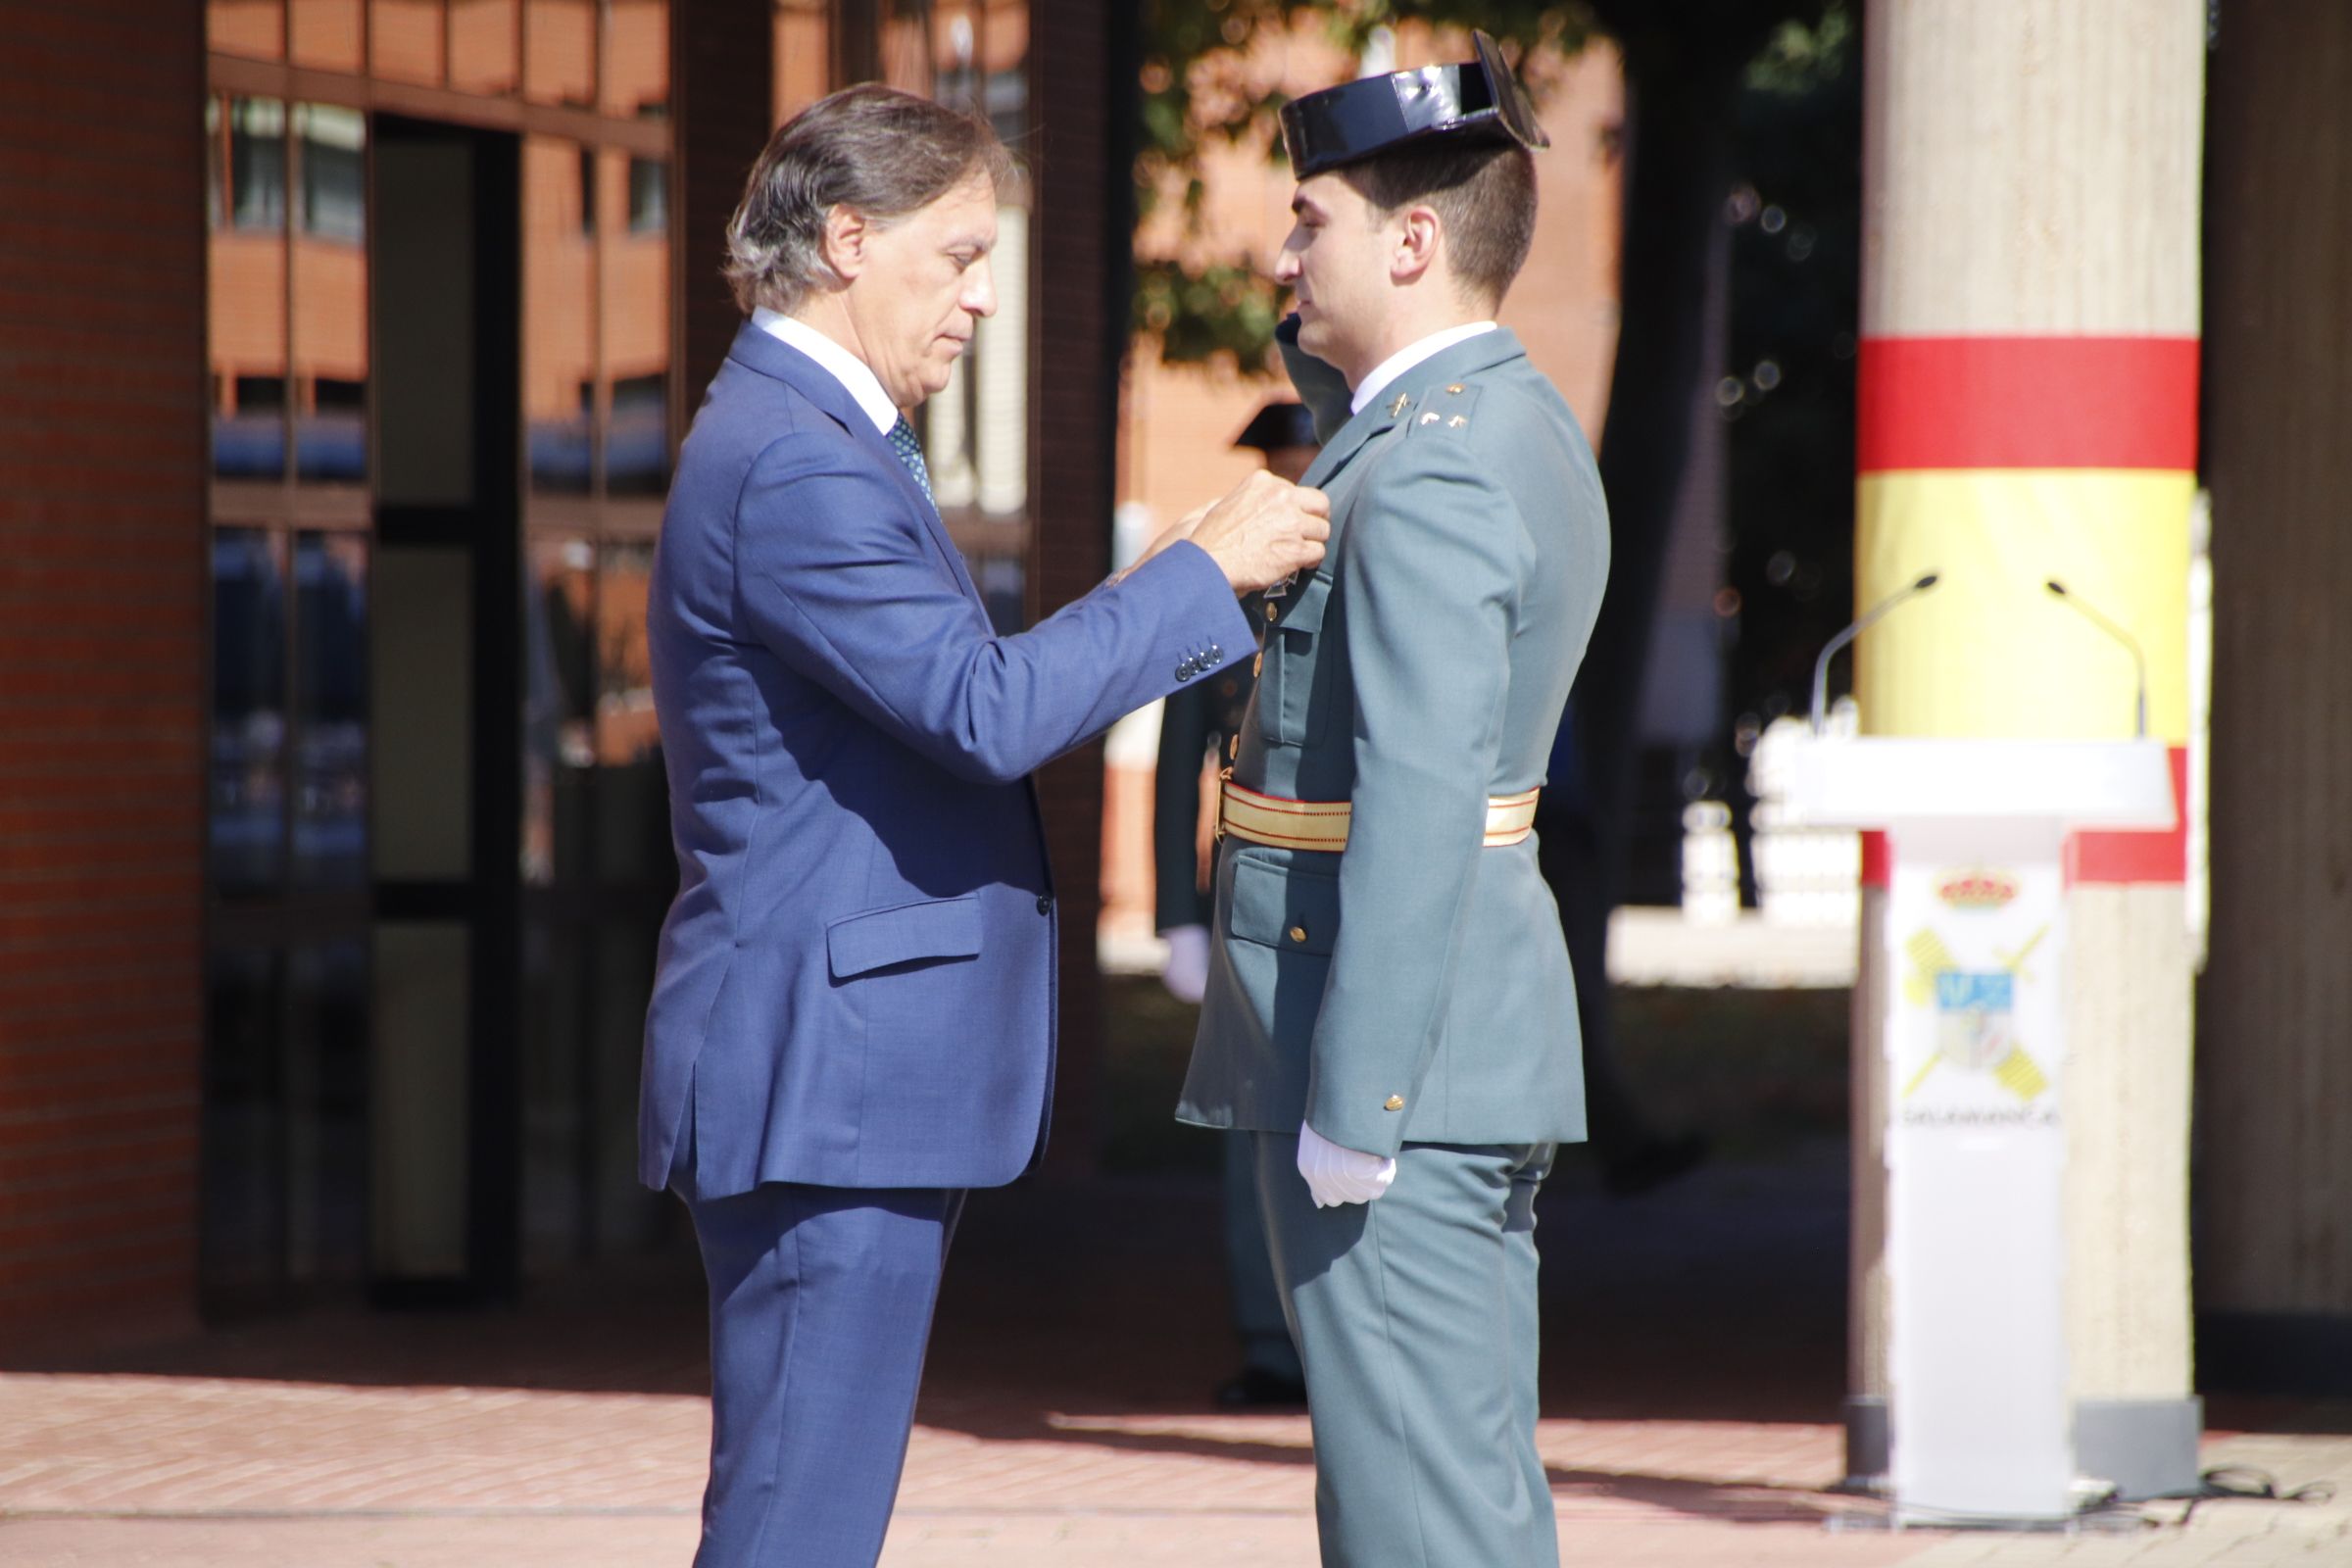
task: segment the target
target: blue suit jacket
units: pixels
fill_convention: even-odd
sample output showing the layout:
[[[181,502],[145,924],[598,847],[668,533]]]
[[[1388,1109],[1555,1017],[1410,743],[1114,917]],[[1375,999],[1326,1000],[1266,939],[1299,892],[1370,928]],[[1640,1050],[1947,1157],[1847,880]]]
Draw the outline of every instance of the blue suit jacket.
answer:
[[[708,1199],[777,1181],[867,1188],[990,1186],[1013,1180],[1042,1147],[1053,1071],[1055,940],[1049,872],[1030,771],[1138,707],[1248,654],[1250,630],[1224,576],[1201,550],[1185,543],[1017,636],[999,637],[937,514],[844,386],[800,352],[747,324],[713,381],[681,453],[653,571],[647,622],[681,884],[662,933],[640,1085],[640,1177],[665,1184],[682,1139],[692,1136],[692,1193]]]

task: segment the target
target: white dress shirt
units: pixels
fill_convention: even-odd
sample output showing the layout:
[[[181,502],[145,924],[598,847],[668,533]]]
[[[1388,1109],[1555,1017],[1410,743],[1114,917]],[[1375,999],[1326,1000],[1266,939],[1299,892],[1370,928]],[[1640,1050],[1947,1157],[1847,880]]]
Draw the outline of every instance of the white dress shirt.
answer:
[[[1443,330],[1420,339],[1387,359],[1360,382],[1351,397],[1351,413],[1361,413],[1391,383],[1414,366],[1454,344],[1497,328],[1495,320],[1482,320]]]
[[[809,324],[764,307],[757,307],[752,314],[752,323],[813,360],[844,386],[881,433],[887,434],[901,416],[869,368],[854,354]]]

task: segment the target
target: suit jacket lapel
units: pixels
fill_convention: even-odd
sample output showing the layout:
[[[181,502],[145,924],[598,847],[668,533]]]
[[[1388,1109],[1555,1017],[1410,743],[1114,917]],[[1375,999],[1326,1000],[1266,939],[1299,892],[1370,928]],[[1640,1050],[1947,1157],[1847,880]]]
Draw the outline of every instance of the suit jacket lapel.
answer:
[[[748,320],[738,333],[728,355],[749,368],[789,384],[840,424],[848,436],[867,450],[897,484],[968,599],[986,616],[986,605],[936,508],[847,387],[815,361]]]

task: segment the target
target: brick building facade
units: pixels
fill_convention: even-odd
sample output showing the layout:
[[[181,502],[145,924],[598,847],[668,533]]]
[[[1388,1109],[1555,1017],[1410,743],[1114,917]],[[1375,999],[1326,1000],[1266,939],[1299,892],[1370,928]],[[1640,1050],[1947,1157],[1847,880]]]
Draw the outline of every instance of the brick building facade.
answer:
[[[672,884],[643,662],[643,578],[673,446],[739,319],[715,273],[719,229],[770,126],[832,84],[878,77],[987,111],[1034,171],[1005,213],[1027,273],[926,432],[950,520],[1004,624],[1031,619],[1096,583],[1107,565],[1125,176],[1114,151],[1116,17],[1073,0],[0,0],[0,182],[14,197],[0,251],[0,1345],[20,1353],[327,1297],[474,1299],[576,1262],[661,1243],[674,1218],[629,1179],[635,1043],[660,914]],[[1099,1022],[1091,945],[1102,771],[1078,756],[1043,779],[1065,910],[1060,1152],[1086,1161]],[[1056,82],[1053,123],[1032,122],[1030,82]]]

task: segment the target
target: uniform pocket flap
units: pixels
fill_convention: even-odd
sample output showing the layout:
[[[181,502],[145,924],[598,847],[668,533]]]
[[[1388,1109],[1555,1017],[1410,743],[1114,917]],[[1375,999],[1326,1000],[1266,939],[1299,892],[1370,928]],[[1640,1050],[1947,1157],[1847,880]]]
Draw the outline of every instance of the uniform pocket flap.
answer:
[[[1289,598],[1288,602],[1277,600],[1269,602],[1273,611],[1272,623],[1277,629],[1310,635],[1318,632],[1330,595],[1333,580],[1325,573],[1317,572],[1309,575]]]
[[[981,952],[981,915],[976,894],[953,899],[925,902],[861,912],[833,921],[826,930],[830,973],[842,980],[890,965],[923,959],[970,957]]]
[[[1282,867],[1250,857],[1234,859],[1229,933],[1235,938],[1290,952],[1327,956],[1333,951],[1339,923],[1339,893],[1337,876],[1292,867]]]

